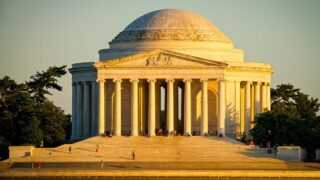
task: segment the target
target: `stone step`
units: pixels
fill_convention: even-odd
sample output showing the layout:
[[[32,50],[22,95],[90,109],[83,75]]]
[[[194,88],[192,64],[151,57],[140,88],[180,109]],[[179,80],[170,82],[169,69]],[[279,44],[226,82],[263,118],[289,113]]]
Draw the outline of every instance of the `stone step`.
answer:
[[[134,149],[136,157],[136,161],[149,162],[160,162],[169,161],[182,162],[182,161],[205,162],[283,162],[274,156],[266,153],[266,150],[252,146],[246,145],[236,140],[226,137],[221,138],[217,137],[206,137],[194,136],[192,137],[116,137],[108,138],[98,137],[94,137],[71,144],[65,144],[55,148],[36,148],[32,156],[16,160],[18,161],[43,161],[62,162],[67,160],[72,162],[77,161],[90,161],[90,162],[103,160],[110,162],[131,162],[132,152]],[[69,153],[69,146],[73,147],[71,153]],[[96,153],[96,146],[99,145],[99,149]]]

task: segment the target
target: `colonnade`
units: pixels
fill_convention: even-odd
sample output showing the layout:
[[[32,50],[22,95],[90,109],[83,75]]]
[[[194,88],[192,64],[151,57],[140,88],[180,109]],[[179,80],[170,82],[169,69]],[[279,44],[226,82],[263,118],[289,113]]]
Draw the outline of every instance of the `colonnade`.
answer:
[[[73,116],[72,129],[72,138],[76,139],[105,133],[105,121],[106,117],[105,110],[106,106],[105,89],[105,79],[99,79],[95,81],[73,82],[73,107],[72,112]],[[245,91],[245,95],[244,120],[245,133],[247,133],[252,126],[252,104],[254,107],[254,114],[255,114],[270,108],[270,87],[269,83],[244,81],[244,82],[238,82],[239,87],[241,83]],[[226,83],[224,80],[218,80],[218,114],[217,133],[225,135],[226,107],[226,98],[227,94]],[[156,101],[155,84],[158,79],[147,79],[149,88],[148,105],[148,136],[155,136],[156,106]],[[138,87],[139,79],[130,79],[131,87],[131,136],[139,136],[138,127]],[[166,101],[167,110],[166,111],[167,129],[169,133],[174,132],[174,85],[175,79],[166,79],[167,86]],[[192,79],[183,79],[184,85],[184,116],[184,135],[191,135],[191,101],[191,87]],[[201,107],[201,128],[200,132],[203,136],[208,133],[208,79],[200,79],[202,96]],[[121,87],[122,79],[113,79],[115,86],[114,127],[114,136],[121,136]],[[254,90],[254,104],[251,103],[252,94]]]
[[[156,79],[147,79],[149,90],[148,105],[149,103],[148,112],[148,136],[155,136],[155,123],[156,119],[155,114],[156,102],[155,87]],[[131,85],[131,136],[138,136],[138,85],[139,79],[130,79]],[[184,135],[191,135],[191,85],[192,79],[184,79],[184,112]],[[166,116],[167,122],[167,127],[168,133],[172,133],[174,129],[174,79],[166,79],[167,85],[167,112]],[[112,81],[115,83],[115,108],[114,135],[119,136],[121,135],[121,87],[122,79],[116,79]],[[201,130],[201,134],[203,135],[208,133],[208,100],[207,96],[208,84],[208,79],[201,79],[203,96],[202,103],[202,111]],[[99,101],[99,107],[98,130],[97,134],[103,134],[105,131],[105,100],[104,96],[105,88],[105,80],[98,80],[100,96]],[[218,121],[220,122],[218,126],[221,126],[217,132],[224,134],[224,129],[225,113],[220,113]],[[225,96],[223,95],[219,100],[219,104],[222,104],[218,107],[222,110],[224,106]],[[220,84],[224,86],[223,80]],[[220,93],[224,95],[224,92]]]
[[[80,82],[73,82],[72,85],[72,134],[71,139],[78,139],[96,135],[97,133],[97,116],[98,106],[96,102],[98,101],[98,95],[96,91],[97,83],[94,81],[84,81]],[[102,91],[101,95],[102,97],[104,94]]]
[[[156,79],[147,79],[148,84],[149,88],[148,101],[148,136],[155,136],[155,123],[156,119],[155,114],[156,102],[155,87]],[[131,136],[138,136],[138,85],[139,79],[130,79],[131,85]],[[183,79],[184,85],[184,135],[191,135],[191,87],[192,79]],[[167,129],[169,133],[174,132],[174,87],[173,85],[175,81],[174,79],[166,79],[167,87],[167,112],[166,116],[167,122]],[[201,135],[204,135],[208,133],[208,79],[201,79],[202,104],[201,105]],[[113,81],[115,84],[115,96],[114,135],[119,136],[121,135],[121,86],[122,79],[114,79]],[[219,80],[219,103],[218,129],[218,133],[224,134],[225,118],[225,83],[223,80]],[[104,96],[105,80],[98,80],[99,85],[100,99],[98,127],[99,126],[98,134],[101,134],[105,132],[104,126],[105,116],[105,100]]]
[[[249,130],[253,128],[254,124],[253,125],[254,115],[271,109],[270,98],[271,98],[270,91],[270,83],[262,82],[258,82],[244,81],[243,84],[245,93],[244,104],[245,104],[244,111],[244,118],[245,116],[244,123],[244,129],[242,133],[244,133],[248,135]],[[251,97],[252,93],[254,95],[252,101],[252,95]]]

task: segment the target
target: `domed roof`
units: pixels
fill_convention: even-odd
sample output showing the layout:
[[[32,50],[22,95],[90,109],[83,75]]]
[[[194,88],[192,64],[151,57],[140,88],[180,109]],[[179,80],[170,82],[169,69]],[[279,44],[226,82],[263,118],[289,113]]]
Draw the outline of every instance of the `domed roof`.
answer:
[[[130,24],[121,32],[113,39],[111,43],[118,42],[140,41],[161,40],[182,40],[205,41],[210,41],[228,43],[232,42],[217,28],[207,19],[196,14],[188,11],[175,9],[163,9],[148,13],[142,16],[135,20]]]
[[[124,31],[147,30],[163,29],[167,30],[171,29],[178,29],[201,30],[209,30],[218,31],[218,29],[208,20],[192,12],[187,11],[183,10],[171,9],[162,9],[164,10],[159,10],[148,13],[140,17],[127,26]]]

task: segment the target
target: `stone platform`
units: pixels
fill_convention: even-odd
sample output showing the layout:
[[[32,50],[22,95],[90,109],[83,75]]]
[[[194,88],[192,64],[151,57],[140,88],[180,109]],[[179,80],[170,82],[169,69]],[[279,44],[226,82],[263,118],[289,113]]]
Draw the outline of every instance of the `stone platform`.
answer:
[[[67,144],[54,148],[34,148],[32,156],[27,157],[11,159],[12,162],[69,162],[99,162],[102,160],[105,162],[122,162],[131,161],[133,149],[136,157],[134,161],[139,162],[224,162],[237,162],[241,163],[246,162],[284,162],[280,159],[277,159],[274,155],[266,153],[266,149],[262,149],[258,147],[246,145],[236,140],[226,137],[202,137],[198,136],[188,137],[148,137],[110,137],[94,137],[72,144]],[[72,149],[71,153],[69,153],[69,145]],[[96,151],[97,144],[99,147],[98,153]]]
[[[0,179],[100,179],[176,179],[245,179],[250,178],[271,179],[275,178],[282,179],[320,179],[320,163],[307,163],[287,162],[278,158],[271,154],[266,154],[266,149],[262,149],[254,146],[249,146],[228,137],[205,137],[195,136],[193,137],[114,137],[110,138],[94,137],[78,142],[71,144],[67,144],[54,148],[35,148],[31,156],[20,158],[15,158],[10,160],[11,168],[6,167],[9,162],[2,162],[0,168]],[[132,160],[132,151],[135,151],[136,159]],[[36,168],[39,161],[41,164],[41,169]],[[96,153],[97,144],[100,148]],[[69,153],[70,145],[73,150]]]

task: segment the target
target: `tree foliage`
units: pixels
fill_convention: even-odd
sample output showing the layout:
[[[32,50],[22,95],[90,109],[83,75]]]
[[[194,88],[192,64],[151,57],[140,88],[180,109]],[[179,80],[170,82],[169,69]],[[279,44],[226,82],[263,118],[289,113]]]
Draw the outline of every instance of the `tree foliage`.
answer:
[[[38,104],[43,103],[45,99],[45,95],[52,95],[49,90],[50,89],[54,89],[60,91],[62,91],[62,87],[58,84],[57,83],[57,78],[59,78],[67,73],[66,69],[65,71],[66,65],[59,67],[54,66],[49,68],[48,70],[40,72],[37,72],[35,75],[31,76],[31,80],[26,82],[27,85],[29,89],[29,91],[33,96],[37,102]]]
[[[43,140],[45,146],[55,146],[61,144],[65,139],[69,139],[70,135],[70,131],[66,131],[66,129],[70,129],[70,122],[71,116],[69,115],[65,115],[63,110],[60,108],[54,105],[53,102],[49,101],[50,100],[45,100],[41,105],[39,109],[39,113],[38,116],[41,121],[40,122],[40,129],[44,132],[46,132],[46,135],[44,135]]]
[[[271,89],[271,111],[262,113],[255,117],[255,126],[250,133],[253,137],[256,144],[261,144],[265,145],[269,139],[268,135],[268,131],[271,130],[271,141],[272,145],[296,145],[304,147],[308,150],[311,158],[313,158],[315,148],[320,148],[320,116],[316,114],[319,112],[320,106],[318,99],[311,98],[307,95],[303,93],[289,84],[281,84],[276,87],[276,89]]]
[[[0,79],[0,157],[7,157],[7,147],[11,145],[15,145],[32,144],[36,146],[39,146],[43,140],[45,146],[53,146],[61,143],[70,136],[70,123],[71,115],[66,115],[62,109],[56,106],[46,98],[46,95],[51,95],[50,89],[61,91],[62,87],[58,83],[57,77],[58,78],[66,74],[65,66],[59,67],[49,67],[49,69],[40,73],[38,71],[35,76],[31,76],[31,80],[25,83],[18,83],[6,76]]]

